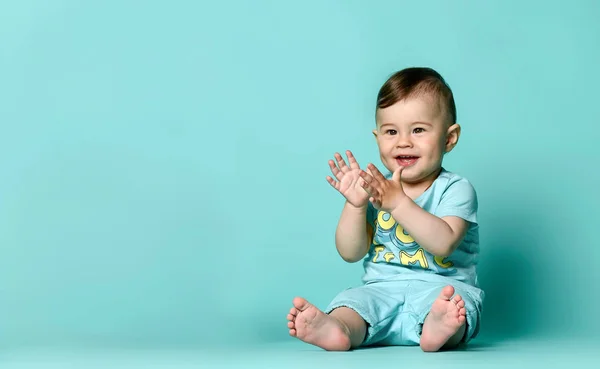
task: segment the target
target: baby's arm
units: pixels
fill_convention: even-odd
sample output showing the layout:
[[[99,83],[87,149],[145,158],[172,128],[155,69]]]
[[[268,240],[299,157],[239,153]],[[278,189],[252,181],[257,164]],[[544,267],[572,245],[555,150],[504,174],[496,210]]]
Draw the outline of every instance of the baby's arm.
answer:
[[[368,206],[360,207],[356,207],[346,202],[343,209],[336,229],[335,238],[336,247],[340,255],[345,261],[353,263],[362,259],[368,253],[370,246],[370,239],[367,228],[367,216]]]
[[[375,207],[389,213],[419,245],[433,255],[447,257],[461,244],[472,222],[476,222],[477,202],[476,194],[472,186],[465,180],[455,181],[446,188],[434,214],[425,210],[415,203],[404,191],[400,180],[403,167],[394,170],[391,180],[385,178],[372,163],[367,166],[373,174],[362,171],[360,175],[365,181],[363,186],[370,196],[370,200]]]
[[[445,257],[449,256],[460,244],[465,236],[469,226],[468,222],[461,218],[456,216],[446,216],[441,218],[428,212],[419,206],[411,198],[407,197],[391,212],[392,217],[405,229],[418,244],[433,255]]]
[[[445,189],[440,202],[432,214],[423,209],[407,197],[403,198],[395,209],[390,214],[396,219],[415,240],[422,247],[434,255],[446,257],[453,253],[463,240],[472,222],[477,224],[477,214],[478,206],[477,195],[471,184],[465,179],[454,181]]]

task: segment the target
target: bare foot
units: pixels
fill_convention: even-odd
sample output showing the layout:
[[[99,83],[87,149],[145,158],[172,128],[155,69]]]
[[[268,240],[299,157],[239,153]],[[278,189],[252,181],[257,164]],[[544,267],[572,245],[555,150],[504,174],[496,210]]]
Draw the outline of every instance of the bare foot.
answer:
[[[464,329],[460,329],[464,326],[466,319],[466,313],[465,304],[460,295],[453,296],[454,292],[454,288],[449,285],[444,288],[433,304],[429,313],[424,322],[420,343],[421,348],[425,351],[437,351],[445,345],[452,338],[452,341],[460,341],[464,333]],[[453,337],[459,335],[461,337]]]
[[[315,345],[329,351],[345,351],[350,349],[351,345],[350,337],[345,328],[337,319],[324,313],[300,296],[293,299],[293,305],[287,317],[288,321],[289,334],[307,343]]]

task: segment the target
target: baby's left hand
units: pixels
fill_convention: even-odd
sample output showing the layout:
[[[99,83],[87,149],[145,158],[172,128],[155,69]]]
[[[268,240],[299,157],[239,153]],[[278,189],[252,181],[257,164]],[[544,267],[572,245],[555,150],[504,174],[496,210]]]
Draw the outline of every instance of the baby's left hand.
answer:
[[[393,174],[390,180],[386,179],[377,168],[372,163],[367,166],[369,173],[361,171],[361,176],[364,180],[363,188],[365,189],[370,196],[369,201],[378,209],[390,213],[406,198],[408,197],[404,192],[400,178],[403,167],[398,168]]]

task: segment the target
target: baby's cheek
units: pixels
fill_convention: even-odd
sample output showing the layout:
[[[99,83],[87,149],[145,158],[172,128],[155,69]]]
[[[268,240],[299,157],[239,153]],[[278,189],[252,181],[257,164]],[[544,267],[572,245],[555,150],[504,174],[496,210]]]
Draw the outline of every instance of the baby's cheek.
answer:
[[[427,138],[423,140],[424,147],[425,146],[426,147],[428,151],[433,151],[431,152],[437,151],[444,146],[444,140],[439,140],[435,138]]]

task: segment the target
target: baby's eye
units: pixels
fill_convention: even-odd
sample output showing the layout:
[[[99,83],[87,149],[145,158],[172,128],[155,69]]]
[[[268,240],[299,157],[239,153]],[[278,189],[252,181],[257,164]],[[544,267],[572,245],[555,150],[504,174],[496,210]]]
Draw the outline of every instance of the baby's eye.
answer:
[[[415,134],[421,133],[425,131],[423,128],[415,128],[413,131],[413,133],[417,133]]]
[[[397,133],[397,131],[392,129],[388,130],[387,129],[386,133],[392,135],[398,134]]]

